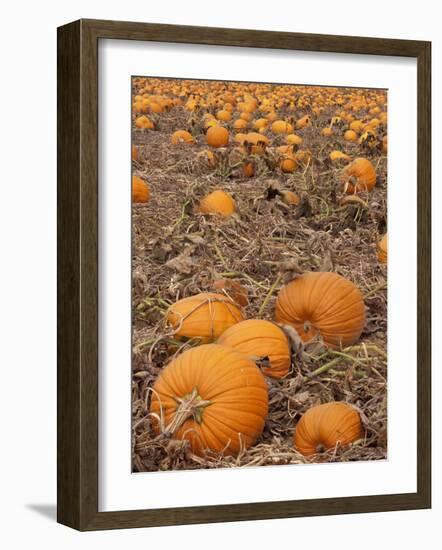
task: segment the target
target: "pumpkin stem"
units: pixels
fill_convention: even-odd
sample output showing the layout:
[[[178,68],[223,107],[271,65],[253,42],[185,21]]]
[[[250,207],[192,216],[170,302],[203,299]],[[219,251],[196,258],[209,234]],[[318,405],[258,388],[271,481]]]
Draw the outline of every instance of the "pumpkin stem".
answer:
[[[199,425],[202,421],[202,416],[204,408],[211,404],[211,401],[202,399],[198,392],[197,388],[194,388],[191,393],[176,399],[179,404],[176,410],[174,417],[168,426],[167,425],[164,431],[164,435],[173,436],[178,429],[183,425],[186,420],[193,418]]]

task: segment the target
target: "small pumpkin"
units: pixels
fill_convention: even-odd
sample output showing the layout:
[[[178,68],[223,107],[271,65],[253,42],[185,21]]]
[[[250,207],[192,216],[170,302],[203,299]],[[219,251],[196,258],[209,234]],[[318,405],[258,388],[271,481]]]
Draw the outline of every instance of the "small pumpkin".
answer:
[[[266,118],[260,118],[254,121],[254,128],[258,130],[258,132],[261,128],[265,128],[268,126],[269,122]]]
[[[206,136],[207,144],[212,147],[217,148],[224,147],[228,145],[229,141],[229,133],[227,129],[222,126],[217,125],[210,127],[207,131]]]
[[[289,123],[283,120],[277,120],[272,123],[271,128],[273,133],[279,134],[283,133],[290,134],[293,132],[293,126]]]
[[[215,190],[200,201],[198,209],[199,212],[205,214],[215,214],[227,217],[234,213],[236,206],[234,199],[227,192],[220,190]]]
[[[305,115],[305,116],[299,119],[298,120],[296,123],[296,128],[301,129],[311,125],[311,119],[309,115]]]
[[[290,134],[286,136],[286,142],[291,145],[300,145],[303,141],[302,137],[299,136],[295,134]]]
[[[255,166],[253,162],[249,161],[244,163],[242,168],[243,172],[243,174],[247,177],[253,177],[255,173]]]
[[[202,293],[181,299],[170,306],[165,315],[165,323],[167,327],[173,330],[175,336],[179,338],[198,338],[202,342],[207,342],[216,340],[225,330],[236,323],[245,320],[240,306],[234,302],[231,298],[223,294],[213,293],[208,293]]]
[[[326,127],[322,129],[321,134],[322,136],[329,137],[334,134],[332,128],[328,127]]]
[[[361,132],[364,125],[362,121],[358,120],[355,120],[351,122],[349,126],[349,129],[357,133],[359,133]]]
[[[217,342],[222,345],[232,348],[245,354],[253,360],[262,359],[268,359],[269,366],[263,367],[262,371],[265,375],[276,378],[281,378],[287,375],[289,371],[291,362],[291,356],[289,340],[283,330],[274,323],[265,320],[251,319],[237,323],[229,328],[221,335]]]
[[[296,427],[294,438],[294,445],[297,451],[306,456],[310,456],[322,451],[333,450],[337,445],[344,446],[354,442],[363,437],[363,430],[360,416],[356,409],[349,404],[342,402],[331,402],[312,407],[302,416]]]
[[[279,166],[282,172],[287,173],[293,173],[298,167],[298,165],[293,155],[286,154],[280,161]]]
[[[144,180],[139,177],[134,175],[132,178],[132,203],[148,203],[150,196],[149,186]]]
[[[338,150],[333,150],[335,151],[330,152],[329,157],[332,162],[336,163],[342,161],[349,161],[352,159],[348,155]]]
[[[262,433],[268,411],[268,392],[266,383],[263,375],[255,364],[243,354],[232,349],[216,344],[207,344],[190,349],[179,355],[166,366],[158,377],[153,386],[150,408],[153,429],[157,434],[161,432],[175,439],[188,441],[192,452],[203,457],[208,451],[233,456],[253,445]],[[162,419],[162,427],[158,419]]]
[[[376,181],[376,172],[374,166],[368,159],[362,158],[357,158],[344,168],[341,173],[340,179],[345,192],[349,194],[365,191],[371,191],[375,185]]]
[[[216,118],[221,121],[225,122],[229,122],[230,121],[232,116],[230,112],[228,110],[222,109],[224,110],[221,110],[216,113]]]
[[[236,130],[243,130],[247,128],[248,126],[248,122],[240,118],[239,118],[235,120],[233,124],[233,128]]]
[[[358,136],[356,132],[352,130],[347,130],[344,134],[344,140],[352,142],[356,142],[358,140]]]
[[[303,341],[308,342],[317,336],[321,337],[326,346],[336,349],[344,348],[353,344],[360,338],[365,322],[365,307],[361,292],[353,283],[340,275],[332,272],[308,272],[298,277],[282,287],[278,294],[275,309],[275,318],[280,323],[293,326]]]
[[[142,115],[135,120],[135,126],[140,129],[149,129],[153,130],[154,128],[154,124],[147,116],[143,115]]]
[[[282,196],[283,202],[289,205],[297,205],[299,204],[301,200],[299,196],[294,192],[289,190],[285,190],[281,192]]]
[[[388,243],[388,238],[387,233],[379,240],[378,245],[378,258],[379,262],[385,264],[387,263]]]
[[[171,139],[171,143],[175,145],[181,143],[192,144],[194,143],[194,139],[192,135],[187,131],[183,130],[177,130],[172,134]]]

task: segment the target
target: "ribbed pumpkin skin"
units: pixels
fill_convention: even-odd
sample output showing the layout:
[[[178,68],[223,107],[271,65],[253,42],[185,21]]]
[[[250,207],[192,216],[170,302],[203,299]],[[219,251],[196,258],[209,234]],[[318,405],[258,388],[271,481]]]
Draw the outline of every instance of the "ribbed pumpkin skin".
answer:
[[[386,233],[380,240],[378,243],[378,259],[380,263],[384,263],[385,264],[387,263],[388,243],[388,237]]]
[[[310,456],[315,454],[321,450],[329,450],[334,449],[336,445],[345,446],[363,437],[363,430],[359,414],[351,405],[343,402],[332,402],[313,407],[306,412],[297,424],[294,437],[294,445],[297,451],[306,456]]]
[[[306,273],[290,282],[281,289],[276,300],[275,317],[278,322],[291,325],[296,329],[302,340],[306,342],[312,339],[319,333],[325,344],[335,349],[344,348],[355,343],[361,335],[365,322],[365,308],[362,295],[358,288],[350,281],[335,273],[325,272],[316,272],[314,273]]]
[[[174,418],[178,404],[178,399],[189,395],[196,389],[200,398],[211,402],[201,410],[200,418],[188,418],[176,431],[173,438],[189,440],[193,453],[202,456],[207,449],[227,455],[237,455],[241,449],[251,447],[261,435],[268,411],[268,391],[264,377],[256,365],[244,355],[231,349],[215,344],[206,344],[185,351],[165,367],[157,379],[153,387],[150,411],[160,416],[162,411],[164,423],[167,427]],[[153,427],[158,434],[161,428],[153,417]]]
[[[349,194],[372,190],[376,183],[376,172],[371,162],[364,158],[357,158],[342,170],[341,181],[344,188],[345,192]]]
[[[235,202],[231,196],[227,193],[221,190],[216,190],[200,200],[199,208],[199,212],[206,214],[217,214],[226,217],[230,216],[234,212],[236,207]]]
[[[282,329],[275,324],[265,320],[251,319],[243,321],[232,326],[224,332],[219,338],[217,343],[234,349],[243,353],[251,358],[263,358],[268,357],[271,366],[260,369],[265,375],[276,378],[281,378],[287,375],[290,369],[291,359],[290,347],[288,339]]]
[[[148,184],[143,180],[137,176],[132,176],[132,203],[146,203],[149,201],[150,195]]]
[[[216,340],[224,331],[236,323],[245,320],[240,307],[226,296],[222,294],[212,293],[201,293],[180,300],[170,306],[166,313],[165,320],[167,325],[177,332],[173,334],[177,337],[192,338],[200,338],[202,342],[208,342]]]

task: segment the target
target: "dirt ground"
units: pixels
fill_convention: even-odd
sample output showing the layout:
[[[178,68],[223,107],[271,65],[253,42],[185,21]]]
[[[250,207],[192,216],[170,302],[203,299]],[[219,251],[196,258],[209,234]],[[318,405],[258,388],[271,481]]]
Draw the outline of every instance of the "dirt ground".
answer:
[[[180,105],[154,117],[156,130],[140,130],[133,127],[133,144],[138,147],[139,157],[133,164],[133,173],[149,182],[151,197],[148,204],[133,204],[133,294],[133,370],[132,387],[133,409],[133,472],[187,469],[385,459],[387,455],[387,270],[377,259],[377,241],[386,230],[387,208],[387,157],[378,151],[361,153],[360,145],[343,141],[342,130],[330,139],[320,135],[320,129],[326,126],[334,112],[326,108],[314,121],[311,127],[296,131],[304,140],[302,147],[311,151],[313,160],[292,174],[284,174],[264,157],[257,157],[255,177],[245,177],[240,168],[228,168],[235,143],[217,152],[220,160],[217,168],[210,168],[200,152],[208,148],[203,130],[192,125],[195,144],[170,145],[170,135],[174,130],[189,127],[189,113]],[[214,279],[233,278],[247,289],[249,302],[245,310],[246,317],[274,320],[274,303],[279,288],[299,271],[334,271],[354,282],[363,294],[367,312],[365,328],[357,344],[341,352],[326,349],[316,342],[305,347],[304,353],[294,359],[289,375],[281,380],[266,378],[269,391],[269,413],[262,436],[257,444],[236,457],[211,456],[202,459],[191,454],[184,442],[153,439],[149,415],[149,389],[171,356],[184,350],[189,344],[177,341],[164,329],[163,320],[167,307],[177,299],[201,292],[212,291]],[[339,449],[307,458],[294,451],[292,440],[297,421],[310,406],[333,400],[345,400],[359,408],[366,432],[366,440],[346,449]],[[365,156],[373,162],[377,173],[377,184],[372,192],[359,194],[363,202],[341,205],[343,196],[336,181],[340,169],[327,161],[331,149],[341,149],[352,157]],[[228,219],[195,213],[199,199],[216,188],[230,192],[237,204],[237,212]],[[298,206],[286,205],[274,188],[295,191],[302,199]],[[279,135],[271,146],[285,143]]]

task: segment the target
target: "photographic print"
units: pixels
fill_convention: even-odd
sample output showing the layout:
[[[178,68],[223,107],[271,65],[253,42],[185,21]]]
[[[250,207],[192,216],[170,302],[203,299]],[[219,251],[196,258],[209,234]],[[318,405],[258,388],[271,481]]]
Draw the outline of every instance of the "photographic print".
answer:
[[[387,456],[387,89],[173,79],[134,76],[131,83],[132,173],[132,472],[141,472],[311,464],[315,463],[384,460]]]

